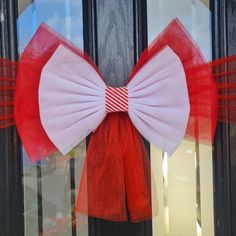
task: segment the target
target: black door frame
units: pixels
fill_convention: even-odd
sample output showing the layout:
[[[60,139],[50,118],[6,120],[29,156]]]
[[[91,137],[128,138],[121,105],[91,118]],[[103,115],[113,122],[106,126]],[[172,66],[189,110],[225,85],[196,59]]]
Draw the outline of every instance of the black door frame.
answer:
[[[233,189],[236,182],[236,154],[236,146],[233,141],[236,137],[235,127],[221,124],[219,123],[217,127],[213,160],[214,176],[215,228],[215,235],[218,236],[236,235],[236,217],[236,190]],[[0,209],[0,229],[1,235],[24,235],[23,206],[22,176],[19,140],[14,127],[9,129],[0,130],[0,190],[1,194]],[[234,40],[236,37],[236,0],[211,0],[213,39],[213,57],[216,58],[236,52],[236,44]],[[0,40],[0,56],[14,60],[17,60],[17,40],[16,38],[17,0],[0,0],[0,16],[1,14],[0,29],[1,33]],[[133,50],[134,64],[138,57],[147,44],[146,1],[138,0],[132,0],[133,13],[132,17],[133,27]],[[98,63],[97,35],[96,28],[97,17],[102,17],[97,15],[96,6],[100,0],[84,0],[83,8],[84,14],[84,32],[85,50],[93,59]],[[135,224],[132,230],[128,224],[113,225],[115,224],[92,219],[90,219],[89,227],[90,235],[101,235],[101,231],[110,232],[116,230],[121,233],[134,231],[134,235],[150,235],[151,229],[150,223],[143,223],[139,226]]]
[[[236,125],[229,125],[218,123],[216,132],[213,156],[214,184],[214,193],[215,225],[215,235],[217,236],[236,235],[236,192],[235,188],[236,184],[236,161]],[[212,26],[213,32],[212,36],[213,54],[213,58],[217,58],[222,57],[236,53],[236,45],[235,41],[236,35],[236,0],[211,0],[212,18]]]
[[[22,178],[20,144],[15,127],[5,128],[0,130],[0,190],[1,194],[0,199],[0,235],[4,235],[8,236],[15,235],[23,235],[24,230],[23,203],[24,203],[23,198]],[[17,1],[13,0],[0,0],[0,57],[8,58],[15,61],[18,59],[16,26],[17,12]]]

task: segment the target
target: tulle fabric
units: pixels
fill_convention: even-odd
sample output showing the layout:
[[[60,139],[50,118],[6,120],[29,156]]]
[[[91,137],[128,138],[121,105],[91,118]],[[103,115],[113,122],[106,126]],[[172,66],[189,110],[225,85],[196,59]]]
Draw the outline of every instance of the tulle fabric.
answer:
[[[150,176],[150,162],[141,136],[132,124],[126,113],[114,113],[108,115],[95,132],[91,134],[79,189],[76,211],[95,217],[113,221],[125,221],[129,219],[134,222],[151,218],[157,212],[152,212],[151,205]],[[186,76],[191,108],[186,134],[186,138],[205,143],[211,144],[214,136],[217,116],[219,120],[225,122],[236,121],[235,90],[235,65],[236,57],[225,58],[211,63],[206,63],[198,48],[192,40],[179,21],[175,18],[167,27],[145,51],[138,62],[128,80],[132,79],[137,72],[150,58],[167,45],[179,56],[183,64]],[[55,147],[47,136],[40,121],[38,102],[38,90],[41,71],[58,46],[62,43],[76,53],[83,57],[99,72],[93,62],[84,54],[77,49],[70,43],[42,24],[23,53],[18,68],[18,74],[15,99],[15,121],[22,142],[31,160],[36,161],[44,158],[57,151]],[[14,88],[16,65],[14,70],[10,70],[12,74],[0,74],[1,82],[3,86],[0,97],[2,103],[0,116],[3,121],[1,127],[5,127],[13,124],[12,114],[13,110],[12,104],[14,93]]]
[[[150,162],[141,136],[132,124],[127,114],[113,113],[115,114],[109,114],[95,132],[91,135],[79,188],[78,201],[76,212],[81,212],[90,216],[101,218],[113,221],[125,221],[129,218],[134,222],[152,218],[151,202],[150,179]],[[70,43],[44,25],[41,25],[32,39],[22,54],[19,64],[15,102],[15,115],[16,125],[22,142],[28,154],[32,161],[36,161],[44,158],[57,150],[46,134],[40,121],[38,98],[38,92],[40,77],[42,69],[59,45],[63,44],[73,51],[81,56],[94,67],[96,71],[100,74],[97,68],[88,56],[84,54]]]
[[[150,219],[152,216],[150,177],[150,162],[142,138],[132,124],[127,113],[110,113],[95,132],[90,137],[87,154],[81,179],[77,203],[76,211],[96,217],[112,221],[127,221],[128,219],[134,222]]]
[[[214,136],[217,116],[217,92],[209,64],[207,64],[199,48],[192,39],[180,21],[176,17],[164,30],[144,51],[134,69],[129,79],[129,81],[146,62],[162,48],[167,45],[178,55],[183,65],[185,71],[190,103],[190,114],[187,128],[185,138],[208,144],[212,144]]]
[[[210,68],[211,68],[214,79],[218,92],[218,96],[217,117],[218,121],[225,122],[223,123],[235,124],[236,122],[236,55],[231,56],[219,59],[209,63]]]
[[[66,46],[71,50],[85,59],[98,71],[96,67],[89,57],[84,54],[71,43],[62,37],[45,25],[41,25],[29,43],[21,56],[18,68],[15,102],[15,121],[19,135],[26,151],[31,160],[35,162],[48,156],[57,151],[57,150],[53,143],[49,139],[42,126],[39,113],[38,92],[41,70],[61,43]]]
[[[6,59],[0,59],[0,128],[6,128],[11,126],[15,124],[14,115],[14,104],[15,86],[17,71],[17,63]]]
[[[89,145],[85,167],[82,177],[76,210],[101,218],[108,219],[114,221],[125,221],[129,215],[130,220],[134,222],[151,218],[151,216],[156,214],[156,209],[152,213],[150,192],[149,188],[150,184],[150,164],[147,157],[142,139],[140,135],[130,122],[127,114],[110,114],[91,137]],[[167,45],[178,55],[182,62],[186,74],[191,110],[186,134],[186,138],[211,144],[215,130],[217,109],[217,92],[210,68],[201,54],[199,49],[194,43],[179,21],[176,18],[149,47],[143,53],[128,80],[132,80],[134,76],[145,63]],[[83,192],[87,192],[88,200],[88,204],[83,204]],[[106,186],[109,186],[109,191],[106,192]],[[100,168],[94,168],[91,166],[100,166]],[[179,45],[185,45],[184,49]],[[198,70],[199,66],[204,66],[202,67]]]

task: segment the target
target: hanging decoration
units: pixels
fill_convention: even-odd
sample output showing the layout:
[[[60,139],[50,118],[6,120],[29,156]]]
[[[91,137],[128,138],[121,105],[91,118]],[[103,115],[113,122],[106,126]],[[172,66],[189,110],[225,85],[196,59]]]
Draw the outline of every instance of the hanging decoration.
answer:
[[[178,19],[174,19],[143,53],[140,58],[127,81],[127,86],[120,88],[107,87],[102,75],[91,59],[72,44],[45,25],[41,25],[22,54],[18,64],[5,60],[0,61],[1,70],[0,79],[1,85],[0,127],[5,128],[15,123],[23,145],[31,160],[35,162],[49,156],[58,151],[65,155],[90,134],[87,152],[79,188],[76,211],[95,217],[113,221],[141,221],[152,217],[150,177],[150,163],[144,143],[143,137],[158,148],[170,156],[175,150],[184,138],[193,141],[211,145],[214,138],[217,120],[223,122],[236,122],[235,67],[236,56],[232,56],[207,63],[200,50]],[[13,112],[13,97],[14,99],[14,115]]]

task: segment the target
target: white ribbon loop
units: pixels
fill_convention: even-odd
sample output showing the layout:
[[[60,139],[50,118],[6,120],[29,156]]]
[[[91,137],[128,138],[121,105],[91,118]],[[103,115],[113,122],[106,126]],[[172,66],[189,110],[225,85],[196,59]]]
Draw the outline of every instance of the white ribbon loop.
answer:
[[[93,67],[88,62],[65,47],[60,45],[43,69],[41,76],[39,88],[39,100],[40,116],[42,124],[48,136],[61,153],[65,154],[73,148],[91,132],[97,128],[106,115],[107,109],[106,85]],[[128,105],[126,99],[121,100],[125,104],[125,108],[128,112],[133,124],[146,139],[170,155],[176,148],[184,137],[190,110],[185,74],[180,59],[170,48],[166,47],[160,52],[153,56],[137,73],[127,86],[124,91],[116,90],[116,94],[121,92],[122,96],[127,96],[128,89]],[[109,101],[114,105],[119,107],[118,100],[110,94]]]
[[[48,136],[62,154],[66,154],[68,152],[85,138],[94,130],[95,130],[102,121],[106,115],[105,102],[105,92],[106,86],[105,84],[96,71],[88,62],[68,49],[64,46],[60,45],[43,69],[41,76],[39,88],[39,98],[40,118],[43,126]]]
[[[184,137],[189,116],[190,108],[188,93],[184,69],[180,60],[176,54],[168,47],[166,47],[161,51],[152,57],[137,73],[127,86],[129,93],[129,105],[128,112],[133,124],[146,139],[160,149],[171,155]]]

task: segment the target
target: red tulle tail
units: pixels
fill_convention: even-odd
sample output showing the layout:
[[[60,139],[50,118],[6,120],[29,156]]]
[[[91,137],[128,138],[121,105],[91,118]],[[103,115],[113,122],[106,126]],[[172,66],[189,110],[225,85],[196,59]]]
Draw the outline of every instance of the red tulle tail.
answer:
[[[0,128],[5,128],[11,126],[15,124],[14,119],[14,101],[15,87],[17,72],[17,63],[6,59],[0,59]]]

